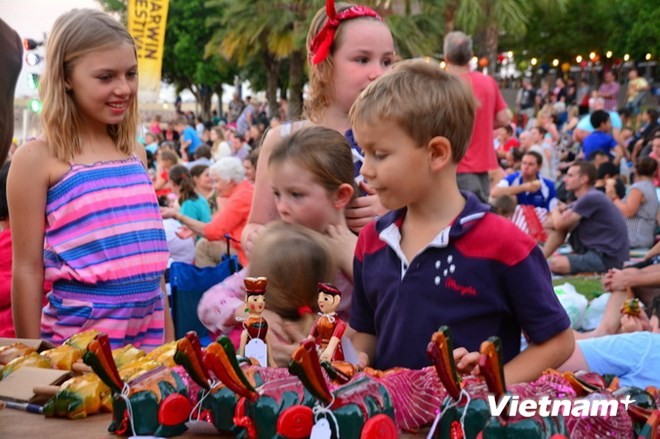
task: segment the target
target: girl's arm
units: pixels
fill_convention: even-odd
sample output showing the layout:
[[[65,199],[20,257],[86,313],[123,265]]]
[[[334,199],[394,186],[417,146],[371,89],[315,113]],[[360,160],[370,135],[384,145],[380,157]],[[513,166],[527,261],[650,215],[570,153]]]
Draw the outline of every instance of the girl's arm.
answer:
[[[606,185],[606,194],[612,199],[613,203],[621,212],[626,218],[631,218],[635,216],[644,200],[644,197],[641,191],[637,188],[632,188],[624,200],[619,199],[612,185]]]
[[[13,247],[12,287],[12,310],[16,336],[20,338],[39,338],[43,292],[44,274],[43,252],[44,248],[45,216],[47,193],[50,183],[50,169],[55,159],[50,158],[45,142],[38,140],[24,145],[17,150],[13,158],[8,178],[7,191]]]
[[[559,138],[559,134],[556,125],[553,123],[548,123],[545,128],[551,136],[553,143],[554,143],[558,142]]]
[[[645,254],[644,259],[646,260],[658,254],[660,254],[660,241],[659,241]],[[660,221],[658,221],[658,217],[656,217],[656,222],[660,224]],[[659,210],[658,215],[660,215],[660,211]]]
[[[207,224],[185,215],[181,213],[178,209],[170,207],[162,207],[160,211],[163,219],[173,218],[180,222],[183,225],[187,227],[191,230],[197,235],[204,236],[204,228]]]
[[[355,249],[357,242],[357,235],[350,231],[345,222],[343,224],[335,225],[329,225],[327,233],[329,237],[334,256],[337,263],[338,267],[351,283],[353,283],[353,261]]]
[[[259,157],[259,163],[256,170],[254,188],[254,193],[249,217],[241,238],[243,248],[248,257],[254,241],[258,235],[263,225],[279,218],[269,180],[268,175],[268,163],[272,150],[281,139],[280,130],[280,126],[268,131],[260,148]]]
[[[156,170],[156,179],[153,186],[155,191],[156,190],[160,190],[166,187],[167,181],[163,175],[164,174],[164,170],[161,165],[157,165]]]
[[[219,331],[225,334],[229,334],[234,327],[239,323],[234,317],[239,314],[243,317],[246,315],[244,311],[245,307],[245,300],[244,279],[247,274],[247,267],[239,272],[234,274],[227,278],[222,282],[210,288],[202,297],[198,305],[197,312],[201,322],[210,330],[215,332]]]

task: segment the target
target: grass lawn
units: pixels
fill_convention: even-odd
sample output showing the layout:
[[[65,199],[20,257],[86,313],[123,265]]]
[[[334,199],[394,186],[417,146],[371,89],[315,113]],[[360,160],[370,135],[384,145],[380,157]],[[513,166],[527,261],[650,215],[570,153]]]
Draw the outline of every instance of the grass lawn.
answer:
[[[601,282],[601,276],[586,277],[582,276],[576,276],[574,277],[566,277],[554,279],[552,281],[554,286],[569,283],[573,285],[578,292],[584,296],[590,301],[605,292]]]

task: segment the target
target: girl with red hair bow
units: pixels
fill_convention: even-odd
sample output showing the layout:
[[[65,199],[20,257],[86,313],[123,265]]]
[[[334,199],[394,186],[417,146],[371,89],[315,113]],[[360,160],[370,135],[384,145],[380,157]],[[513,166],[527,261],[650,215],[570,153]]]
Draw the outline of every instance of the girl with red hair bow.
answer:
[[[274,146],[284,137],[305,126],[317,125],[333,129],[345,135],[352,145],[357,181],[361,164],[361,150],[354,143],[348,115],[351,106],[361,91],[388,69],[395,57],[393,40],[389,29],[376,12],[366,7],[328,0],[325,7],[317,12],[311,23],[307,39],[308,57],[310,72],[310,91],[305,110],[307,120],[290,123],[286,123],[269,131],[260,149],[260,161],[266,164]],[[278,218],[274,197],[268,182],[268,166],[259,166],[256,173],[254,196],[250,216],[242,236],[243,245],[248,254],[256,237],[264,225]],[[374,192],[363,182],[359,182],[364,195],[355,200],[346,213],[347,223],[352,230],[358,231],[375,217],[385,212]]]

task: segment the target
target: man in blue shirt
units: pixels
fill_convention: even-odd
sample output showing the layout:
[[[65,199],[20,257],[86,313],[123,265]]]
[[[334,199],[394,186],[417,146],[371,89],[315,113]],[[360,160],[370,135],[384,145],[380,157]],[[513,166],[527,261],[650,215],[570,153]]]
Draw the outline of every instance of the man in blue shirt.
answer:
[[[491,197],[495,198],[504,195],[516,195],[518,205],[532,205],[536,207],[544,208],[549,211],[557,204],[556,192],[554,182],[541,176],[539,171],[541,167],[543,158],[538,152],[532,151],[528,151],[523,156],[521,164],[521,170],[510,175],[501,180],[491,191]]]
[[[179,117],[175,123],[175,129],[180,133],[180,143],[181,151],[186,151],[189,158],[192,158],[197,147],[202,144],[202,142],[197,132],[193,127],[189,125],[185,117]]]

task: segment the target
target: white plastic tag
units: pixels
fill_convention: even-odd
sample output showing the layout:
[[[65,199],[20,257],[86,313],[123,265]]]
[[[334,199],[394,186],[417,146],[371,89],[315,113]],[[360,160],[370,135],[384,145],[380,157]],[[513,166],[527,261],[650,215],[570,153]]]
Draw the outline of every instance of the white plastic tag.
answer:
[[[257,360],[262,367],[268,367],[267,356],[267,347],[265,342],[258,338],[254,338],[249,341],[245,347],[245,356],[249,358],[253,358]]]
[[[330,425],[326,418],[320,418],[314,425],[311,432],[310,439],[331,439],[332,433]]]

